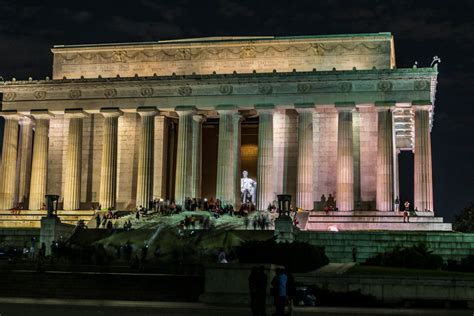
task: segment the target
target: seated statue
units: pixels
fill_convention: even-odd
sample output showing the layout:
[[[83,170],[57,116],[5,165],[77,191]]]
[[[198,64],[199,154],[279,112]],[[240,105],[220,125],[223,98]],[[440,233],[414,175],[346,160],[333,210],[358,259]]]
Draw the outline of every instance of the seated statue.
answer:
[[[250,178],[248,178],[248,173],[245,169],[242,173],[241,184],[241,203],[250,203],[255,204],[256,196],[256,181]]]

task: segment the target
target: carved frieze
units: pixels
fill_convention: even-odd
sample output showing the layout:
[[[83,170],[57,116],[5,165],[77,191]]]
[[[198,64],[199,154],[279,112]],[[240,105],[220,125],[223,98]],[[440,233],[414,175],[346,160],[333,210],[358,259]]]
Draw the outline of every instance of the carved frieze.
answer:
[[[72,99],[78,99],[80,98],[82,93],[81,90],[75,89],[74,90],[70,90],[69,93],[69,98]]]
[[[310,84],[306,83],[298,83],[297,86],[297,92],[300,93],[309,93],[311,89],[311,88]]]
[[[153,92],[154,92],[153,88],[149,87],[145,87],[140,90],[140,94],[144,97],[149,97],[153,96]]]
[[[69,53],[55,53],[55,59],[60,64],[77,64],[108,63],[174,61],[187,60],[206,60],[229,59],[236,58],[240,59],[253,58],[262,58],[280,56],[292,56],[296,57],[315,56],[337,55],[346,54],[350,55],[365,54],[384,54],[389,53],[390,48],[382,43],[369,43],[365,42],[353,43],[323,43],[316,42],[312,43],[281,45],[253,46],[240,46],[193,48],[180,48],[174,49],[164,48],[160,48],[126,51],[128,50],[107,51],[92,53],[87,52]]]
[[[269,84],[263,84],[258,86],[258,92],[261,94],[271,94],[273,90],[273,87]]]
[[[34,94],[35,99],[40,100],[42,100],[46,98],[47,92],[45,91],[35,91]]]
[[[380,91],[385,92],[391,91],[393,86],[391,81],[380,81],[377,85],[377,89]]]
[[[189,86],[182,86],[178,88],[178,93],[182,96],[188,96],[192,94],[192,88]]]
[[[16,93],[14,92],[8,92],[4,94],[4,100],[7,101],[11,101],[15,100],[16,96]]]
[[[112,98],[116,96],[117,94],[117,90],[113,88],[109,89],[105,89],[104,92],[104,96],[107,98]]]
[[[414,82],[414,86],[415,90],[419,90],[420,91],[425,90],[429,90],[430,88],[430,82],[426,80],[418,80]]]
[[[233,86],[231,85],[221,85],[219,88],[219,92],[223,95],[228,95],[232,94],[233,90]]]
[[[341,92],[348,92],[352,91],[353,87],[351,82],[341,82],[338,87]]]

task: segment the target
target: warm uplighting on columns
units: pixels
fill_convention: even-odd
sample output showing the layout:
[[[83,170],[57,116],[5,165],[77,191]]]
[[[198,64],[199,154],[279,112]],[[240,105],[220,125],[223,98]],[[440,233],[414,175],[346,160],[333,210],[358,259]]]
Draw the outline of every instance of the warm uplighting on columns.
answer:
[[[376,104],[378,115],[378,133],[377,152],[376,203],[376,209],[379,211],[392,211],[394,204],[394,192],[393,188],[394,182],[393,178],[394,169],[393,165],[394,161],[393,148],[393,120],[391,106],[386,104]]]
[[[15,111],[4,111],[0,113],[0,115],[5,119],[4,128],[2,152],[1,171],[2,178],[0,180],[0,209],[10,209],[14,207],[15,193],[16,170],[18,143],[18,123],[21,116]]]
[[[353,169],[353,129],[352,112],[354,109],[354,104],[350,103],[344,104],[336,105],[338,112],[338,133],[337,156],[337,168],[336,191],[336,206],[339,211],[350,211],[354,210],[354,192]]]
[[[175,198],[176,204],[184,206],[185,199],[191,196],[192,172],[193,133],[193,117],[196,113],[195,107],[191,106],[178,106],[175,110],[179,116],[177,148],[176,168],[175,189]]]
[[[137,207],[141,206],[147,208],[149,207],[149,203],[152,198],[153,182],[153,167],[154,145],[154,127],[155,115],[158,113],[155,107],[144,107],[136,109],[141,118],[140,131],[139,156],[138,162],[137,183],[137,188],[136,203]]]
[[[270,104],[265,104],[261,105],[257,105],[256,109],[259,115],[258,144],[257,178],[257,210],[266,210],[268,206],[274,199],[274,182],[275,178],[273,166],[273,118],[274,106]]]
[[[313,196],[313,120],[313,116],[315,111],[314,104],[310,103],[311,104],[301,104],[295,105],[295,108],[298,113],[298,148],[297,181],[297,187],[296,206],[305,210],[312,210],[314,201]]]
[[[67,145],[65,173],[64,194],[63,210],[77,210],[80,208],[81,188],[82,153],[83,123],[83,119],[88,116],[83,110],[65,110],[65,116],[69,121],[68,143]]]
[[[118,118],[123,114],[118,108],[101,108],[101,113],[104,117],[103,147],[102,152],[101,173],[99,202],[102,208],[108,209],[109,208],[115,208],[116,198],[117,170],[118,121]]]
[[[29,208],[31,210],[39,210],[42,208],[45,198],[47,183],[48,156],[49,138],[49,132],[50,118],[54,116],[46,111],[30,111],[36,122],[34,140],[31,173]]]
[[[239,144],[234,144],[235,140],[234,135],[236,132],[234,126],[234,115],[239,115],[233,105],[221,105],[216,109],[219,114],[219,124],[218,147],[217,172],[216,191],[216,198],[220,200],[225,204],[235,205],[236,189],[236,180],[234,177],[236,176],[234,168],[236,164],[234,152],[235,152],[235,147]]]
[[[430,126],[430,115],[431,105],[425,105],[423,106],[418,105],[414,106],[415,114],[415,142],[414,146],[415,150],[415,159],[414,170],[415,174],[414,195],[415,200],[414,207],[419,211],[433,211],[433,200],[432,177],[432,162],[431,149]]]
[[[193,124],[192,131],[193,135],[192,148],[192,162],[191,169],[192,167],[191,191],[190,198],[201,198],[202,170],[202,125],[206,118],[202,115],[193,115]]]

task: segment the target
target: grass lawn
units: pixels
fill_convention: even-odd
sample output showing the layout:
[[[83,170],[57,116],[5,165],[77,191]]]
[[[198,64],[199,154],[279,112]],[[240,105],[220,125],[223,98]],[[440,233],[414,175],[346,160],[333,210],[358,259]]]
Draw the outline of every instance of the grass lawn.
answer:
[[[434,270],[412,269],[407,268],[385,267],[357,265],[356,265],[350,269],[345,273],[348,275],[377,275],[389,277],[392,276],[397,277],[401,277],[405,276],[410,277],[417,277],[415,276],[424,277],[447,277],[463,279],[474,279],[474,273],[457,272],[440,270]]]

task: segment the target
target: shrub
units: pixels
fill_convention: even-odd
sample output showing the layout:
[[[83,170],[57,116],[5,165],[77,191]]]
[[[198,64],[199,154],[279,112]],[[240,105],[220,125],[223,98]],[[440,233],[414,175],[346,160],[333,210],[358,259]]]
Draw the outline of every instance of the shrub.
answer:
[[[471,205],[465,208],[461,213],[456,215],[453,224],[453,230],[461,232],[474,232],[474,203],[471,203]]]
[[[290,272],[305,272],[317,269],[318,268],[329,263],[329,259],[325,254],[324,247],[317,247],[304,242],[282,243],[278,243],[273,239],[263,241],[247,241],[238,246],[236,250],[239,261],[245,263],[271,263],[285,266]]]
[[[408,248],[403,248],[399,246],[396,247],[392,250],[384,253],[378,254],[372,258],[368,258],[365,263],[367,265],[405,268],[426,269],[441,269],[443,265],[443,260],[441,256],[432,254],[432,253],[424,243],[419,244]]]

